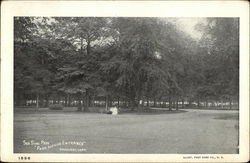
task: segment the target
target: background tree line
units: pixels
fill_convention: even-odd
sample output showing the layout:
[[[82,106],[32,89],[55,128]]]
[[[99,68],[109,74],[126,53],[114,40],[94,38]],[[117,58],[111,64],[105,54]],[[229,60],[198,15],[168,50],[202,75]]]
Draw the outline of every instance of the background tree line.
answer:
[[[108,107],[116,103],[121,106],[137,109],[141,106],[158,106],[178,109],[180,102],[184,108],[186,101],[190,105],[194,102],[200,107],[205,107],[216,102],[223,104],[228,103],[229,108],[238,103],[239,91],[239,20],[235,18],[207,18],[205,22],[196,25],[196,29],[203,33],[202,38],[197,40],[181,30],[176,24],[164,18],[91,17],[14,17],[14,100],[15,106],[22,106],[29,105],[28,101],[33,101],[37,107],[46,107],[51,103],[62,103],[66,106],[78,105],[81,110],[88,111],[90,106],[104,105]]]

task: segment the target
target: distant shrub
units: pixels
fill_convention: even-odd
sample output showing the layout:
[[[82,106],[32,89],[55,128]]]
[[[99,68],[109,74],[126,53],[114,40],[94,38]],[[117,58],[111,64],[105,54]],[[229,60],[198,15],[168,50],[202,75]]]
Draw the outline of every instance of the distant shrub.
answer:
[[[96,109],[97,111],[95,112],[99,113],[103,113],[102,114],[106,113],[106,108],[102,107]]]
[[[49,104],[49,109],[52,110],[63,110],[63,105],[61,104],[51,104],[50,106]]]
[[[150,110],[152,108],[148,106],[146,106],[142,109],[145,110]]]
[[[83,106],[79,105],[78,104],[77,111],[82,111],[82,107]]]

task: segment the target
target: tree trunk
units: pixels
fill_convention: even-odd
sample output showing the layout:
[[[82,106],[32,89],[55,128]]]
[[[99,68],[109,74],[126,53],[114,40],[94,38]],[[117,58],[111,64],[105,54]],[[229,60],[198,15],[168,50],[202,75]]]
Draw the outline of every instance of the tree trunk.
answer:
[[[208,101],[206,99],[205,104],[206,109],[208,106]]]
[[[57,102],[55,103],[59,104],[60,102],[60,95],[58,95]]]
[[[92,98],[92,106],[95,107],[96,96],[94,95]]]
[[[184,109],[184,99],[182,99],[182,109]]]
[[[134,99],[133,102],[133,106],[135,110],[140,106],[140,100],[138,100]]]
[[[49,105],[49,100],[47,96],[46,95],[46,98],[45,101],[46,99],[45,106],[46,107],[50,106]]]
[[[86,39],[87,43],[86,51],[87,55],[90,55],[90,47],[91,49],[90,42],[91,42],[89,37],[88,35],[87,41]]]
[[[52,104],[56,104],[56,100],[55,97],[53,97]]]
[[[37,92],[36,101],[36,107],[38,110],[39,106],[39,94]]]
[[[44,97],[43,96],[39,96],[40,105],[39,103],[39,105],[40,107],[44,107]]]
[[[232,108],[232,102],[231,97],[229,102],[230,106],[230,111]]]
[[[178,105],[178,99],[176,102],[176,110],[179,110]]]
[[[168,102],[169,100],[169,111],[173,110],[172,109],[172,107],[171,104],[172,106],[171,98],[169,98]]]
[[[108,96],[106,96],[105,103],[106,111],[108,111]]]
[[[64,96],[64,106],[67,106],[68,100],[67,101],[67,96]]]
[[[162,108],[162,98],[159,99],[160,102],[159,107]]]
[[[83,38],[79,39],[81,40],[80,50],[82,53],[83,49]]]
[[[71,103],[71,101],[70,94],[67,94],[68,101],[67,106],[70,107]]]
[[[93,107],[94,105],[94,96],[89,96],[90,98],[89,97],[90,101],[89,99],[90,105],[88,106]]]
[[[125,107],[128,108],[129,104],[129,100],[127,98],[125,102]]]
[[[82,109],[81,98],[79,98],[78,101],[78,111],[82,111]]]
[[[136,110],[134,109],[137,108],[137,104],[136,99],[132,99],[131,102],[131,111],[132,111]]]
[[[49,105],[49,98],[47,94],[46,97],[46,102],[45,107],[48,107]]]
[[[154,97],[153,106],[154,107],[156,107],[156,99]]]
[[[89,111],[89,94],[87,89],[86,89],[84,101],[84,111]]]
[[[188,106],[190,107],[192,102],[191,101],[190,99],[188,102]]]
[[[108,106],[111,107],[113,106],[113,102],[112,98],[111,98],[108,103]]]
[[[119,109],[120,105],[120,98],[118,96],[118,100],[117,98],[118,101],[117,106]]]
[[[144,107],[144,100],[142,99],[140,104],[140,99],[138,103],[139,103],[139,105],[137,109],[138,111],[142,111]]]

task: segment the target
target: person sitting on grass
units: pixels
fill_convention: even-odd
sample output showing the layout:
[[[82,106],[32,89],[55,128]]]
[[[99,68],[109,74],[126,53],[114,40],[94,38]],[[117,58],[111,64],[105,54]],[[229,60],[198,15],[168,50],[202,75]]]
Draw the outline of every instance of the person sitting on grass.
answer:
[[[116,104],[115,106],[108,109],[110,110],[106,113],[108,114],[117,115],[118,113],[118,108]]]

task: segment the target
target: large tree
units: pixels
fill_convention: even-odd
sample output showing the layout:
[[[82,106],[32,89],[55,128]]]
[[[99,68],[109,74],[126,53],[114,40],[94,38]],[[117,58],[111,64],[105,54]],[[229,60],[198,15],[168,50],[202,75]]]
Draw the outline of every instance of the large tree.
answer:
[[[200,101],[238,100],[238,81],[239,69],[238,65],[239,45],[238,19],[226,18],[209,18],[196,28],[203,32],[203,36],[199,42],[184,32],[174,23],[166,18],[130,18],[126,17],[112,18],[88,17],[52,17],[48,18],[34,17],[18,17],[14,19],[15,31],[15,40],[14,62],[15,78],[15,103],[29,99],[36,99],[36,101],[48,101],[52,99],[59,102],[62,97],[66,103],[70,105],[70,96],[76,99],[79,104],[84,104],[84,111],[88,109],[95,97],[105,96],[107,106],[116,100],[121,100],[129,104],[132,109],[138,108],[140,102],[149,105],[149,101],[169,103],[169,109],[178,108],[178,100],[192,102],[197,101],[199,106]]]
[[[204,69],[205,80],[202,87],[201,84],[200,92],[202,93],[201,96],[206,96],[213,100],[222,100],[230,101],[230,108],[232,100],[238,101],[239,91],[239,18],[208,18],[205,24],[200,24],[197,28],[204,32],[203,37],[200,42],[200,48],[203,49],[203,56],[204,64],[203,71]]]

